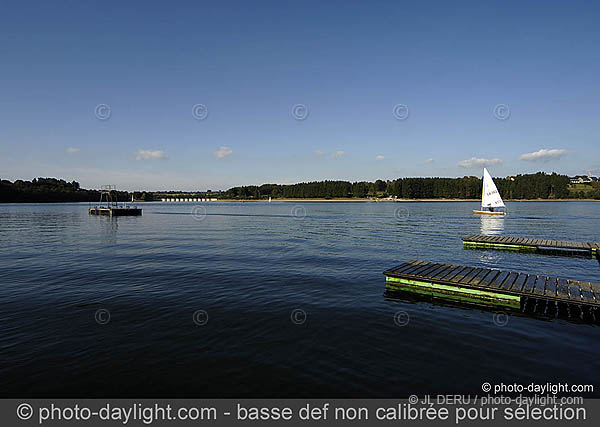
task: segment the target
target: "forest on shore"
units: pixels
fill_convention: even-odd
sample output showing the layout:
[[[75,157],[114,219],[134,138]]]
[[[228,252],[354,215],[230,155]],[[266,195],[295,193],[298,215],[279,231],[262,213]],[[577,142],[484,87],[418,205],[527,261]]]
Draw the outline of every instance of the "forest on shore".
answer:
[[[348,198],[393,197],[404,199],[480,199],[482,191],[482,178],[470,176],[461,178],[402,178],[387,181],[379,180],[371,182],[323,181],[293,184],[289,185],[269,184],[258,186],[248,186],[234,187],[221,194],[221,198],[242,199],[287,198]],[[592,198],[600,199],[600,187],[592,186],[583,190],[578,190],[570,184],[570,178],[566,175],[539,173],[494,179],[500,193],[504,199],[547,199]]]
[[[57,202],[98,202],[100,199],[100,191],[94,190],[82,189],[77,181],[68,182],[62,179],[50,178],[37,178],[30,181],[16,180],[13,182],[6,180],[0,180],[0,202],[11,203],[16,203],[27,202],[34,203]],[[117,193],[118,200],[125,201],[131,198],[130,193],[121,191]]]
[[[159,200],[165,197],[208,197],[222,199],[245,200],[277,199],[312,198],[332,199],[339,198],[355,198],[394,197],[404,199],[481,199],[482,181],[479,177],[470,176],[459,178],[401,178],[394,180],[383,180],[354,182],[333,180],[309,182],[286,185],[278,184],[265,184],[258,186],[240,186],[217,192],[180,192],[176,191],[162,192],[131,192],[122,191],[115,193],[119,201],[130,201],[132,194],[136,200],[145,201]],[[588,185],[572,185],[569,176],[539,172],[535,174],[526,174],[503,178],[493,178],[503,199],[548,199],[591,198],[600,200],[600,182],[595,182]],[[98,202],[100,198],[100,190],[81,189],[79,182],[52,178],[37,178],[30,181],[17,180],[13,182],[6,180],[0,180],[0,202]]]

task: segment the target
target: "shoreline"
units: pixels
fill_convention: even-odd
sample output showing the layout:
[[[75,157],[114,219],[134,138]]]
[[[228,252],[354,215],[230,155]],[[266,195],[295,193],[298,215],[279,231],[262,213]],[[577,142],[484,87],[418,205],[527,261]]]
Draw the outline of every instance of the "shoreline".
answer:
[[[425,198],[421,199],[396,199],[392,200],[380,199],[346,198],[335,198],[331,199],[321,198],[283,198],[279,199],[272,199],[272,203],[280,202],[287,203],[320,203],[324,202],[341,203],[395,203],[400,202],[404,203],[435,202],[441,203],[448,202],[480,202],[482,199],[429,199]],[[159,200],[150,201],[140,200],[136,200],[133,202],[137,204],[154,203],[177,204],[188,204],[228,202],[249,203],[267,203],[268,199],[219,199],[212,202],[163,202]],[[579,199],[506,199],[505,202],[596,202],[600,202],[598,199]],[[7,201],[9,202],[0,201],[0,205],[19,204],[57,204],[68,203],[79,204],[83,203],[92,204],[98,204],[98,202],[80,201],[25,201],[21,202]],[[131,203],[127,202],[118,202],[125,204]]]
[[[318,198],[283,198],[281,199],[272,199],[272,202],[328,202],[371,202],[384,203],[407,202],[480,202],[482,199],[429,199],[425,198],[421,199],[396,199],[392,200],[378,199],[346,198],[336,198],[332,199]],[[505,202],[576,202],[587,201],[600,202],[600,200],[594,199],[506,199]],[[268,199],[218,199],[217,202],[268,202]],[[168,202],[171,203],[195,203],[193,202]]]

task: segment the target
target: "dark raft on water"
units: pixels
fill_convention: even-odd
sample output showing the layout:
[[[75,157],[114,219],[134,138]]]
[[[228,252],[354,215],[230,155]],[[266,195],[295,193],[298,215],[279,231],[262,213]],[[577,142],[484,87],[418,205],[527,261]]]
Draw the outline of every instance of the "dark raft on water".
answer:
[[[101,191],[100,201],[98,205],[89,208],[89,214],[93,215],[120,216],[137,216],[142,215],[142,209],[134,205],[129,205],[126,203],[119,203],[113,194],[116,194],[116,186],[112,185],[103,185]]]
[[[470,235],[462,238],[465,248],[488,249],[513,250],[518,251],[557,255],[582,255],[596,257],[600,259],[600,242],[587,242],[565,241],[522,237],[498,236]]]
[[[548,276],[481,268],[413,260],[387,270],[383,273],[386,277],[386,285],[389,290],[411,291],[418,294],[451,299],[469,303],[506,307],[523,311],[554,313],[557,317],[562,311],[570,317],[576,316],[582,319],[588,319],[595,322],[599,320],[597,310],[600,305],[600,284]]]

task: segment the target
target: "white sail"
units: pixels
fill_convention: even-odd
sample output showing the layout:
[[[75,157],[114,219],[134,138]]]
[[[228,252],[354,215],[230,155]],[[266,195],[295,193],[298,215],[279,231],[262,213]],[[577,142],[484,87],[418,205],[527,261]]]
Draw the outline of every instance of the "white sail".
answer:
[[[482,208],[489,207],[505,207],[501,197],[495,185],[491,176],[485,167],[484,169],[483,176],[483,183],[482,202],[481,204]]]

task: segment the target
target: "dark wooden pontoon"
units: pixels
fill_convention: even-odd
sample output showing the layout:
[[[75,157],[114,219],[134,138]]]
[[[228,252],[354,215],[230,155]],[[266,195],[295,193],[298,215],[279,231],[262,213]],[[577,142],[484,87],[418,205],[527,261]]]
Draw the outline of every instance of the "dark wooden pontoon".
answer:
[[[600,242],[584,242],[553,240],[523,237],[498,236],[470,235],[462,239],[466,248],[481,248],[513,250],[557,254],[576,254],[595,256],[600,256]]]
[[[536,308],[540,302],[546,306],[555,305],[558,311],[558,305],[579,307],[583,316],[584,307],[595,319],[595,309],[600,306],[600,284],[549,276],[506,271],[494,269],[445,264],[416,260],[412,260],[385,271],[387,289],[408,291],[471,302],[504,306],[524,309],[528,302],[535,303]]]
[[[102,185],[100,192],[100,201],[98,205],[89,208],[89,215],[101,215],[113,217],[116,216],[137,216],[142,215],[142,209],[134,205],[130,205],[123,203],[119,203],[117,200],[117,193],[115,185]],[[132,201],[133,203],[133,196]]]
[[[142,209],[135,207],[93,207],[89,209],[89,213],[93,215],[119,216],[135,216],[142,215]]]

